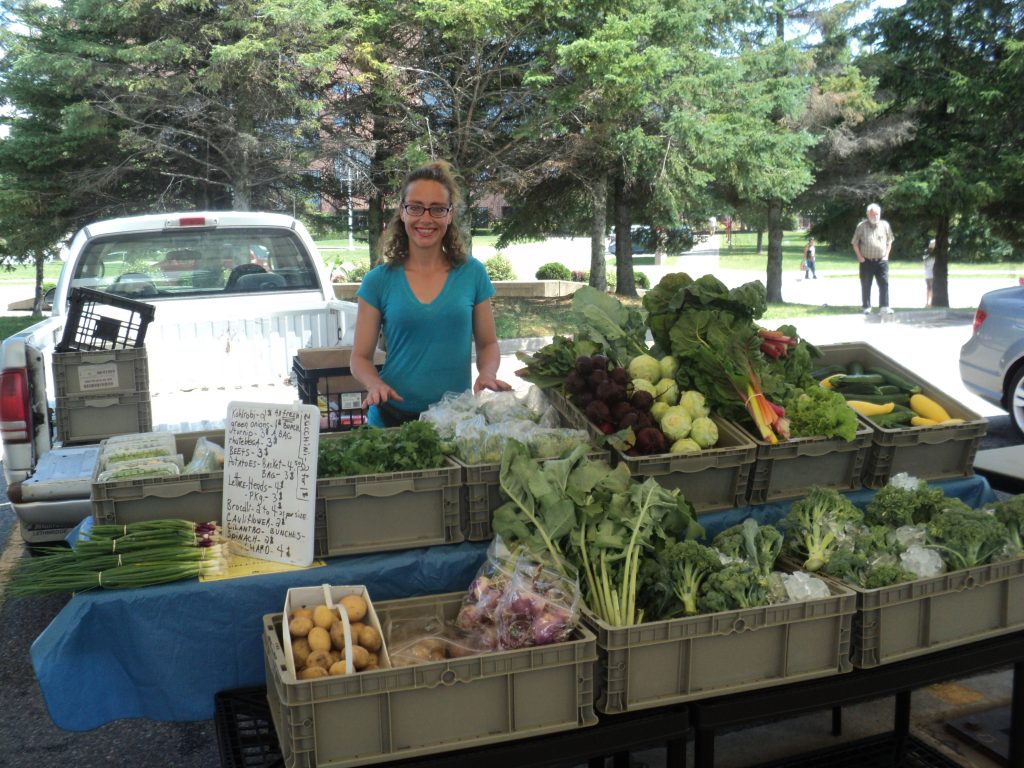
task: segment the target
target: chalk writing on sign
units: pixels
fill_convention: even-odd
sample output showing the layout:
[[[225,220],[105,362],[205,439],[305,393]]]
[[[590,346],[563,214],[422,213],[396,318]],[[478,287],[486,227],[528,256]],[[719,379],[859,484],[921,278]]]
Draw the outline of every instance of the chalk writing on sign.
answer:
[[[224,482],[222,518],[226,535],[244,555],[269,560],[307,566],[313,562],[314,545],[317,456],[320,414],[317,406],[233,402],[229,404],[225,441]]]

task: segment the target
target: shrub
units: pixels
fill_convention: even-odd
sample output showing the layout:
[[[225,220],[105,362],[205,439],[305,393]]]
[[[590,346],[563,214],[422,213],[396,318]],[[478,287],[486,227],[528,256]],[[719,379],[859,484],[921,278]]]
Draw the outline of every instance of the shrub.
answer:
[[[552,262],[543,265],[538,269],[535,275],[537,280],[571,280],[572,274],[568,268],[562,264],[557,262]]]
[[[651,287],[649,278],[646,273],[640,272],[634,272],[634,280],[636,288],[648,289]]]
[[[357,264],[346,272],[346,282],[361,282],[369,270],[369,265],[365,264]]]
[[[492,281],[515,280],[516,276],[511,263],[504,255],[499,252],[484,262],[485,268],[489,277]]]
[[[588,271],[573,270],[571,273],[571,281],[578,282],[588,284],[589,282],[590,272]]]

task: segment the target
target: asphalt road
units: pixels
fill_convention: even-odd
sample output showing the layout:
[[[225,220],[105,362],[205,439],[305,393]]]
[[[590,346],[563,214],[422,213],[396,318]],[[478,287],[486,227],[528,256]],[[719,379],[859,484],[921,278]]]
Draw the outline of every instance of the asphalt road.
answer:
[[[37,768],[61,765],[79,768],[137,768],[141,766],[164,766],[176,768],[212,768],[220,764],[214,722],[162,723],[141,720],[116,722],[90,732],[74,733],[60,730],[51,723],[35,679],[29,657],[31,643],[67,601],[65,597],[5,599],[0,588],[0,735],[0,768]],[[1005,414],[967,393],[960,384],[956,364],[958,349],[970,334],[970,316],[944,313],[918,313],[914,320],[898,312],[884,323],[878,315],[805,318],[795,323],[803,335],[816,344],[863,340],[873,345],[989,420],[989,431],[982,443],[982,449],[1020,443]],[[789,301],[800,301],[797,294],[804,293],[822,303],[856,303],[859,293],[852,275],[804,282],[795,275],[787,275],[783,293]],[[9,504],[0,504],[0,578],[23,550]],[[974,285],[957,287],[954,306],[975,306],[979,294],[990,289],[988,280],[963,280]],[[705,251],[690,255],[686,268],[694,274],[716,268],[717,254]],[[893,292],[895,306],[920,306],[919,300],[909,303],[924,287],[916,280]],[[501,376],[511,381],[519,364],[512,352],[524,344],[504,344]],[[730,285],[759,277],[741,274],[720,274]],[[197,664],[217,664],[217,659],[196,659]],[[588,252],[577,245],[580,259],[588,259]],[[0,291],[0,306],[7,307],[6,294]],[[663,271],[678,271],[679,265],[669,265]],[[895,297],[907,296],[905,305]]]

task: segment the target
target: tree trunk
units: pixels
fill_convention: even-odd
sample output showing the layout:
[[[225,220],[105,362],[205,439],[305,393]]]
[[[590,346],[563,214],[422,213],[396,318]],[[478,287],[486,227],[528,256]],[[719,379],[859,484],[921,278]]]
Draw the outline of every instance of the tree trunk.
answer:
[[[949,308],[948,281],[948,244],[950,219],[948,215],[939,216],[936,227],[936,239],[935,260],[933,274],[932,306]]]
[[[631,231],[631,208],[625,194],[623,181],[620,174],[615,182],[616,269],[616,295],[637,296],[634,280],[632,262]]]
[[[763,229],[758,228],[757,232],[756,245],[756,253],[759,254],[762,252],[763,246]]]
[[[768,205],[768,247],[767,270],[767,302],[772,303],[782,303],[782,250],[783,228],[783,204],[781,199],[771,199]]]
[[[384,220],[385,212],[385,196],[375,185],[374,190],[368,201],[368,239],[371,267],[378,265],[381,261],[379,245],[382,233],[386,225]]]
[[[591,255],[589,285],[601,291],[607,291],[605,244],[605,240],[607,228],[607,208],[608,178],[607,173],[602,171],[593,180],[591,185],[592,203],[591,232]]]
[[[33,317],[42,317],[43,289],[45,258],[45,249],[40,249],[35,252],[35,285],[33,306],[32,313]]]

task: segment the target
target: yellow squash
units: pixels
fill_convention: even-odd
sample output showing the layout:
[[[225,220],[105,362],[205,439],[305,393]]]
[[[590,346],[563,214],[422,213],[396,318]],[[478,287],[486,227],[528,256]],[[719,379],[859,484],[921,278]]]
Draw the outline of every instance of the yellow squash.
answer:
[[[930,398],[922,394],[913,394],[910,399],[910,408],[918,415],[936,422],[943,422],[947,421],[951,418],[947,411],[940,405]]]
[[[873,403],[857,400],[847,400],[847,404],[861,415],[867,417],[888,414],[894,410],[894,403],[890,402],[882,404]]]

